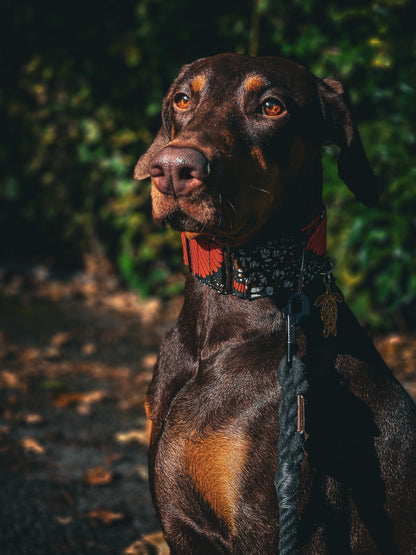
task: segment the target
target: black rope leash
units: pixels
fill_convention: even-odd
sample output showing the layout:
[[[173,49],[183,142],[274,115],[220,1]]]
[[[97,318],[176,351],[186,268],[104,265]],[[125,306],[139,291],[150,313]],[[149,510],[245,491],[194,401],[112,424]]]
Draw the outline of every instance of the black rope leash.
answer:
[[[277,374],[277,378],[282,390],[278,412],[279,418],[278,459],[278,465],[275,477],[275,485],[278,499],[280,532],[279,541],[279,555],[292,555],[298,553],[298,526],[297,503],[296,498],[300,488],[300,476],[301,464],[304,458],[303,444],[304,424],[304,396],[308,390],[308,384],[304,365],[296,355],[296,326],[305,315],[309,314],[309,302],[307,297],[302,291],[303,259],[298,292],[293,294],[283,312],[286,320],[287,330],[287,354],[280,363]]]
[[[284,555],[297,553],[298,547],[297,526],[298,522],[296,498],[300,487],[300,468],[304,457],[303,446],[303,438],[297,427],[298,404],[298,396],[304,396],[308,389],[308,384],[305,378],[304,364],[294,355],[290,366],[285,358],[280,363],[278,371],[278,379],[282,389],[282,397],[279,407],[279,426],[280,430],[278,442],[278,449],[279,455],[277,472],[275,478],[275,485],[278,497],[279,509],[280,536],[279,541],[279,555]]]

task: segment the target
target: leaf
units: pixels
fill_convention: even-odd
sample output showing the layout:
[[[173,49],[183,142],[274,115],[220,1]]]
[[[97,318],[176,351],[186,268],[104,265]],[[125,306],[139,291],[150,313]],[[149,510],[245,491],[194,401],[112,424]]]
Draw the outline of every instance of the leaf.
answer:
[[[25,451],[36,454],[40,455],[45,453],[45,449],[39,442],[39,441],[32,437],[26,436],[27,437],[23,437],[20,441],[20,444],[23,448]]]
[[[65,408],[73,404],[81,402],[85,397],[86,394],[83,392],[71,392],[69,393],[63,393],[54,399],[53,405],[58,408]]]
[[[78,411],[83,414],[87,414],[90,410],[90,405],[101,401],[105,397],[107,393],[102,390],[96,390],[88,392],[66,392],[62,393],[56,397],[53,402],[54,406],[58,408],[65,408],[71,405],[75,404],[79,404]]]
[[[116,435],[116,440],[120,443],[130,443],[135,442],[139,443],[143,445],[148,445],[149,441],[149,434],[147,429],[145,430],[132,430],[125,432],[118,432]]]
[[[113,524],[121,521],[126,518],[124,514],[119,512],[114,512],[104,508],[100,508],[88,512],[87,515],[88,518],[95,521],[99,521],[107,525]]]
[[[73,522],[73,518],[69,516],[56,516],[55,519],[58,523],[64,526],[65,526],[72,523]]]
[[[25,348],[19,355],[19,361],[24,363],[33,361],[34,360],[40,357],[40,353],[39,349],[33,348]]]
[[[63,345],[64,344],[69,342],[71,338],[71,334],[67,332],[58,332],[53,335],[50,341],[51,346],[55,347],[59,347]]]
[[[35,413],[29,413],[24,416],[24,421],[28,424],[32,425],[41,423],[43,421],[43,417],[41,414]]]
[[[146,555],[150,553],[154,553],[156,555],[169,555],[170,551],[168,546],[163,537],[163,533],[159,531],[142,535],[141,538],[130,545],[122,552],[122,555]]]
[[[82,354],[86,356],[90,356],[96,353],[97,351],[97,347],[96,343],[90,342],[88,342],[83,344],[81,350]]]
[[[5,387],[11,389],[21,389],[25,387],[24,383],[19,380],[19,379],[13,372],[4,370],[0,372],[0,386]]]
[[[84,476],[84,480],[87,484],[92,485],[105,485],[111,483],[113,476],[112,472],[102,466],[100,466],[88,470]]]

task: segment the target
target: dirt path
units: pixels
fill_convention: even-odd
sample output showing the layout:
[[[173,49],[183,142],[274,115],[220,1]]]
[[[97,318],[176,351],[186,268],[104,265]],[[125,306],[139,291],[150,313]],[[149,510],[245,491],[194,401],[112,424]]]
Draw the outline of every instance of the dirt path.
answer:
[[[118,289],[111,278],[99,280],[85,274],[63,280],[51,279],[39,271],[28,275],[0,276],[0,549],[1,555],[70,554],[78,555],[162,553],[152,535],[158,528],[147,485],[146,441],[147,437],[143,403],[161,336],[172,325],[181,304],[180,298],[166,305],[156,300],[142,302],[134,294]],[[410,393],[416,398],[416,383],[412,365],[416,356],[415,338],[394,335],[377,339],[378,346]],[[146,541],[136,542],[144,536]]]
[[[115,288],[110,279],[101,283],[89,276],[81,275],[74,279],[64,281],[17,276],[3,280],[0,298],[0,551],[3,555],[44,554],[121,554],[141,536],[159,530],[148,491],[146,451],[147,436],[143,404],[145,392],[150,379],[161,335],[171,324],[177,312],[179,300],[166,306],[155,300],[140,302],[135,295]]]

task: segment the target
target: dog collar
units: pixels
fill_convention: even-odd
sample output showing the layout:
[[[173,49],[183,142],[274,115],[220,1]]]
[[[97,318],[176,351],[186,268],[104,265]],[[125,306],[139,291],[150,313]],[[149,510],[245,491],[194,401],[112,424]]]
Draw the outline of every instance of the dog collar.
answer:
[[[232,295],[244,299],[252,300],[257,298],[275,296],[282,288],[293,292],[299,281],[301,264],[303,260],[302,284],[306,285],[322,273],[327,273],[331,264],[326,252],[326,210],[323,206],[321,213],[309,224],[300,230],[298,234],[250,246],[226,248],[213,241],[200,237],[189,239],[182,233],[184,261],[196,278],[219,293]]]

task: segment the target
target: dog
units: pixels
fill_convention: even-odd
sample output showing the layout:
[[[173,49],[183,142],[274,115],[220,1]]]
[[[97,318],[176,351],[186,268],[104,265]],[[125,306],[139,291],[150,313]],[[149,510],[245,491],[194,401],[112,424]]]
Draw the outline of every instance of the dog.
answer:
[[[303,554],[416,553],[416,411],[413,402],[391,373],[346,304],[332,276],[332,264],[326,253],[326,213],[322,201],[321,149],[324,142],[339,146],[338,174],[360,202],[374,206],[380,193],[377,180],[370,168],[341,83],[317,77],[301,65],[283,58],[222,54],[184,65],[163,102],[161,127],[151,146],[136,164],[134,176],[139,180],[151,177],[152,216],[157,224],[168,224],[182,234],[185,261],[191,269],[186,278],[184,304],[175,327],[164,337],[146,401],[146,411],[152,427],[149,451],[150,484],[154,503],[171,554],[273,554],[279,551],[280,512],[274,481],[278,469],[279,408],[285,396],[276,372],[289,347],[286,307],[293,295],[307,297],[309,306],[297,308],[302,312],[290,329],[296,331],[297,357],[305,369],[309,388],[301,404],[303,458],[297,502],[297,549]]]

